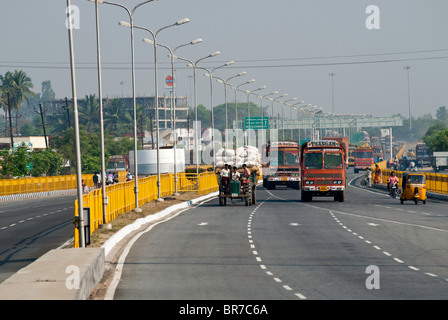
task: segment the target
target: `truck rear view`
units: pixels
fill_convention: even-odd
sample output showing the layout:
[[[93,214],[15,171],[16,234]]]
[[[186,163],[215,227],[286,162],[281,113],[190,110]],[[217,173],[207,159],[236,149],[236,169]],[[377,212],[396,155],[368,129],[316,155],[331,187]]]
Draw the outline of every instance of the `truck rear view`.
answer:
[[[302,186],[301,197],[303,202],[311,201],[314,196],[323,197],[334,197],[334,201],[342,202],[345,200],[346,178],[345,168],[347,159],[347,155],[345,146],[336,141],[330,140],[321,140],[319,141],[312,141],[302,145],[301,168],[302,177],[301,182]]]

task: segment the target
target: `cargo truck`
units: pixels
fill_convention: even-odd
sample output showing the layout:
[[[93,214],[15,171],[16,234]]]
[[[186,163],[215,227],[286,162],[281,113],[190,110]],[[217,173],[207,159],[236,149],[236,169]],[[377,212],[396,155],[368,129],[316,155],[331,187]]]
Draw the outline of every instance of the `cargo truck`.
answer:
[[[301,166],[301,199],[305,202],[311,201],[313,197],[334,197],[334,201],[342,202],[345,200],[346,178],[346,174],[347,152],[345,146],[334,140],[319,140],[317,141],[311,141],[302,145]]]
[[[298,189],[300,188],[300,144],[296,141],[274,141],[276,142],[271,142],[264,148],[263,155],[263,186],[269,189],[275,189],[277,185],[284,185],[291,188]]]
[[[359,147],[355,149],[354,164],[354,173],[358,173],[361,170],[366,170],[371,167],[374,163],[374,153],[372,148],[370,147]]]

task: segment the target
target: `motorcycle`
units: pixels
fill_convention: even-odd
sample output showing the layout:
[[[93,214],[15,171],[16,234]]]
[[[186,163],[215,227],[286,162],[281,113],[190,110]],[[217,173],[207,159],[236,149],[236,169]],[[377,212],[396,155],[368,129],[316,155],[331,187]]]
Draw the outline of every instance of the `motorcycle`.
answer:
[[[390,196],[395,199],[398,192],[398,185],[396,182],[392,184],[390,190]]]

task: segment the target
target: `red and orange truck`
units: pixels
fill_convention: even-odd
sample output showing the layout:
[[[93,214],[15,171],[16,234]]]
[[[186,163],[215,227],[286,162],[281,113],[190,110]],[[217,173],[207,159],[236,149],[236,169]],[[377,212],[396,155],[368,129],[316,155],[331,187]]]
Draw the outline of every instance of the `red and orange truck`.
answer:
[[[372,148],[373,147],[359,147],[355,149],[354,164],[354,173],[358,173],[361,170],[366,170],[371,167],[374,163],[374,152]]]
[[[305,202],[311,201],[313,197],[334,197],[334,201],[342,202],[345,200],[346,180],[346,174],[347,152],[345,144],[339,142],[334,140],[318,140],[309,142],[302,144],[301,165],[301,199]]]

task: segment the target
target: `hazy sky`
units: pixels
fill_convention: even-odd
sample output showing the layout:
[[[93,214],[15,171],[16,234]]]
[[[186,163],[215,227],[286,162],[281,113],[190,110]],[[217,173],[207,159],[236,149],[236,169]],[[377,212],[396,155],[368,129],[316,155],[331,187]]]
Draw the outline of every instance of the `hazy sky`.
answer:
[[[178,55],[195,61],[215,51],[222,53],[199,64],[213,69],[233,59],[235,64],[215,71],[216,76],[227,78],[247,70],[246,76],[231,80],[232,84],[239,85],[253,78],[256,82],[240,87],[251,90],[266,86],[260,93],[267,94],[275,90],[289,95],[283,101],[293,97],[323,108],[326,113],[332,111],[331,78],[328,73],[334,72],[335,113],[363,113],[386,116],[398,113],[408,116],[407,74],[403,66],[410,66],[411,111],[413,115],[432,113],[439,107],[448,104],[448,1],[444,0],[253,0],[158,0],[140,7],[135,14],[135,24],[155,31],[186,17],[190,19],[189,23],[161,31],[158,38],[159,42],[173,48],[197,38],[205,40],[200,44],[182,48],[177,51]],[[66,26],[66,0],[0,0],[0,74],[22,68],[31,78],[37,92],[41,92],[41,81],[50,80],[57,98],[71,97],[68,37]],[[124,96],[131,96],[130,45],[130,29],[117,25],[120,20],[129,21],[126,12],[118,7],[102,4],[100,8],[100,23],[104,97],[121,97],[123,88]],[[96,48],[94,4],[86,0],[72,0],[71,3],[79,8],[79,29],[74,30],[76,73],[78,98],[97,93]],[[154,58],[152,46],[142,42],[142,38],[151,36],[146,31],[135,30],[136,88],[137,96],[154,96]],[[188,96],[192,94],[192,70],[182,61],[176,62],[177,95]],[[198,70],[198,103],[210,106],[209,80]],[[163,79],[170,72],[166,49],[159,48],[159,94],[163,95]],[[224,85],[214,82],[214,105],[224,103]],[[374,4],[379,10],[379,19],[372,20],[365,8]],[[116,0],[131,8],[142,1]],[[238,92],[237,101],[246,101],[246,95]],[[367,29],[366,21],[373,25],[380,29]],[[228,91],[230,102],[234,99],[233,91]],[[251,101],[258,104],[259,100],[252,95]]]

